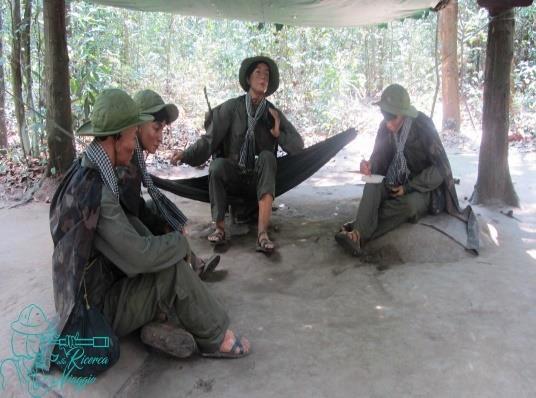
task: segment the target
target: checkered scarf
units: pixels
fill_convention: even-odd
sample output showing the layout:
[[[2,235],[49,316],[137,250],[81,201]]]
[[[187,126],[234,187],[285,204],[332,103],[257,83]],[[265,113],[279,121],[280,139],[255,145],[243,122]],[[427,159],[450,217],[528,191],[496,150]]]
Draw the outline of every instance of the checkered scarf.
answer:
[[[406,117],[399,133],[394,135],[396,150],[394,157],[389,166],[386,177],[386,180],[388,184],[396,186],[404,185],[408,180],[410,172],[408,168],[404,153],[404,147],[412,125],[413,119],[410,117]]]
[[[244,142],[240,150],[239,167],[248,171],[253,170],[255,165],[255,128],[256,124],[263,114],[266,108],[267,103],[265,98],[260,102],[254,114],[253,113],[253,106],[251,97],[249,93],[246,93],[245,101],[248,124],[247,130]]]
[[[96,167],[104,184],[113,192],[118,202],[119,202],[119,193],[118,180],[110,159],[108,155],[104,150],[98,141],[95,138],[84,152],[88,158]]]
[[[184,227],[188,220],[186,216],[163,194],[160,191],[154,184],[147,170],[143,151],[137,139],[135,154],[141,173],[143,185],[147,188],[149,194],[153,200],[157,208],[161,215],[172,228],[176,231],[183,231]]]

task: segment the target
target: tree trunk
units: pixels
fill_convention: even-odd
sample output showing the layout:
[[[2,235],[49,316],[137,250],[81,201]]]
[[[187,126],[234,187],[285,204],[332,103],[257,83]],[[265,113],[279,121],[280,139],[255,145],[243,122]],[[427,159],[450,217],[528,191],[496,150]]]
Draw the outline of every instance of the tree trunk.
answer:
[[[22,67],[26,92],[26,97],[27,119],[26,126],[30,127],[35,119],[35,116],[33,112],[34,106],[32,92],[32,88],[33,84],[32,79],[31,50],[31,24],[32,4],[32,0],[26,0],[24,6],[24,16],[22,24],[21,38],[22,42]],[[34,132],[30,139],[32,156],[36,157],[39,156],[39,141],[38,130],[34,128]],[[30,133],[30,128],[27,128],[28,132]]]
[[[508,153],[509,107],[511,63],[513,54],[513,42],[515,25],[513,8],[493,17],[489,24],[486,55],[485,76],[484,80],[482,138],[480,149],[478,175],[477,182],[471,199],[472,203],[481,204],[502,204],[514,206],[519,206],[519,200],[513,186],[509,170]]]
[[[377,51],[376,28],[371,26],[370,30],[370,34],[371,42],[369,59],[370,61],[370,72],[369,76],[370,80],[370,86],[371,96],[375,96],[376,92],[376,87],[377,83],[376,82],[377,70],[376,63]]]
[[[70,166],[75,156],[75,152],[72,129],[69,77],[69,63],[66,39],[65,0],[46,0],[43,5],[45,49],[45,63],[47,84],[46,97],[47,110],[46,127],[48,141],[49,153],[48,174],[63,174]]]
[[[365,77],[366,81],[365,84],[365,94],[367,98],[370,98],[372,94],[372,89],[371,80],[372,80],[370,71],[371,69],[370,64],[369,36],[370,38],[370,28],[367,28],[365,36]]]
[[[439,20],[441,48],[442,72],[442,93],[443,115],[442,128],[459,131],[460,125],[459,84],[458,73],[457,50],[457,30],[458,4],[457,0],[451,0],[446,7],[439,12],[440,16]]]
[[[386,36],[387,30],[386,28],[382,28],[381,33],[381,42],[379,51],[378,70],[378,76],[376,88],[376,92],[381,92],[385,85],[384,81],[385,77],[385,58],[386,52],[385,48],[387,44],[387,40]]]
[[[15,110],[21,144],[23,151],[23,155],[26,156],[30,150],[30,143],[27,132],[25,122],[25,115],[22,90],[21,56],[21,27],[20,4],[20,0],[13,0],[12,3],[11,13],[12,17],[12,49],[11,60],[12,80]]]
[[[46,92],[44,74],[45,74],[44,67],[44,57],[42,47],[42,30],[38,18],[42,11],[42,9],[39,1],[35,3],[35,15],[36,19],[34,23],[36,34],[35,45],[36,49],[37,73],[37,96],[35,105],[37,110],[40,114],[35,116],[43,126],[46,120],[41,116],[45,114],[43,110],[45,107],[45,101],[43,97],[45,90]],[[44,146],[45,134],[44,129],[40,129],[39,141],[41,146]]]
[[[5,80],[3,62],[3,46],[2,37],[0,34],[0,148],[7,148],[8,143],[7,138],[6,113],[5,115]],[[0,10],[0,33],[3,29],[2,9]]]
[[[433,99],[430,116],[433,120],[434,115],[436,102],[439,89],[440,81],[439,71],[438,58],[439,24],[439,15],[437,15],[436,20],[435,38],[434,43],[434,54],[433,52],[434,60],[434,67],[436,82]]]
[[[66,33],[66,37],[69,38],[71,37],[71,4],[72,0],[65,0],[65,19]]]
[[[164,91],[167,98],[170,98],[171,94],[171,54],[173,50],[173,42],[172,44],[173,37],[173,33],[174,17],[173,13],[169,17],[168,30],[167,36],[166,55],[166,68],[165,89]]]

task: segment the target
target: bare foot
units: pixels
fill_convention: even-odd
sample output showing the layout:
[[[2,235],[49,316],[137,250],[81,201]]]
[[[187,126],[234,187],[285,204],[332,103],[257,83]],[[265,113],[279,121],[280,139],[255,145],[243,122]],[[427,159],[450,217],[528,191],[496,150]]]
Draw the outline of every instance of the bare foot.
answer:
[[[209,235],[208,234],[208,239],[211,243],[218,244],[225,242],[225,232],[222,228],[216,227],[214,231]]]
[[[347,236],[353,241],[355,242],[359,242],[360,240],[360,235],[358,231],[357,230],[353,230],[353,231],[346,232]]]
[[[270,239],[266,231],[261,231],[263,232],[259,232],[258,237],[257,246],[256,250],[262,252],[266,253],[270,253],[274,251],[275,246],[273,242]]]
[[[225,334],[224,338],[220,346],[219,351],[222,353],[227,353],[240,354],[247,355],[250,350],[250,343],[248,339],[244,337],[239,338],[239,343],[237,346],[237,339],[233,331],[228,329]],[[235,349],[231,351],[234,345]]]
[[[338,232],[335,236],[335,241],[339,244],[347,251],[353,256],[359,256],[362,254],[360,238],[360,233],[355,229],[349,232],[343,231]]]

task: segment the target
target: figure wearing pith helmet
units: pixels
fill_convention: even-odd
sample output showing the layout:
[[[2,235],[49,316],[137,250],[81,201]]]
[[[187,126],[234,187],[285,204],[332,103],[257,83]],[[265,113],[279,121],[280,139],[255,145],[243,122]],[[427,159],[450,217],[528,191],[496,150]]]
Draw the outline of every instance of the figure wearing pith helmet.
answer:
[[[256,56],[242,60],[239,72],[239,83],[246,94],[229,100],[214,108],[205,124],[206,134],[185,150],[176,152],[172,161],[197,166],[206,162],[211,156],[215,157],[209,167],[209,190],[212,218],[215,224],[215,229],[208,237],[209,241],[216,245],[226,242],[225,224],[224,220],[226,211],[229,204],[227,199],[230,195],[241,196],[245,190],[256,192],[258,207],[258,225],[257,250],[268,253],[274,251],[274,244],[267,235],[275,192],[275,178],[277,170],[276,154],[278,145],[287,153],[292,154],[302,150],[304,145],[302,138],[280,110],[276,109],[266,98],[274,93],[279,88],[279,72],[276,62],[265,56]]]
[[[399,84],[391,84],[382,91],[380,100],[376,102],[384,118],[380,125],[376,138],[374,149],[369,161],[361,161],[360,170],[363,175],[377,174],[385,177],[381,183],[366,183],[355,219],[343,225],[335,237],[336,241],[352,255],[358,256],[363,253],[362,248],[366,243],[394,229],[405,222],[415,222],[426,214],[438,214],[444,211],[467,222],[467,249],[478,250],[477,221],[469,206],[464,210],[460,209],[449,162],[436,129],[432,120],[413,106],[407,90]]]
[[[136,217],[127,215],[120,202],[120,195],[115,167],[128,165],[135,150],[139,125],[153,120],[153,116],[141,113],[137,104],[123,90],[112,89],[101,92],[95,103],[90,120],[78,130],[78,134],[95,137],[89,146],[75,162],[64,178],[53,198],[50,211],[51,234],[54,243],[53,276],[55,302],[60,321],[58,332],[62,331],[76,302],[82,297],[80,290],[83,286],[89,306],[97,309],[110,324],[115,334],[120,337],[141,328],[149,327],[160,311],[167,313],[170,319],[180,319],[181,325],[169,325],[163,332],[166,338],[153,342],[156,347],[176,356],[188,356],[198,347],[203,354],[215,356],[243,356],[249,352],[249,341],[237,337],[228,329],[229,319],[221,305],[200,281],[189,264],[190,248],[187,238],[178,231],[156,236]]]
[[[175,230],[181,232],[188,219],[154,184],[152,178],[149,174],[145,162],[145,153],[154,154],[162,142],[164,128],[169,125],[178,118],[179,112],[175,104],[165,102],[159,94],[152,90],[146,89],[137,92],[134,96],[134,100],[140,109],[140,113],[152,116],[155,119],[141,125],[137,133],[138,144],[129,166],[118,169],[120,196],[121,202],[126,212],[139,218],[154,235],[160,235]],[[191,252],[191,263],[197,274],[203,279],[216,268],[220,260],[220,255],[213,255],[206,262]],[[141,195],[141,185],[146,187],[151,199],[145,200]]]

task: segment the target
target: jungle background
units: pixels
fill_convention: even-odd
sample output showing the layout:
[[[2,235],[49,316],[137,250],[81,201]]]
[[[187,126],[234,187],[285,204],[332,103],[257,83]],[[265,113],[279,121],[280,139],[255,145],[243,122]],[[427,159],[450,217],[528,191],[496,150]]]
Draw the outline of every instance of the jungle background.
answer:
[[[473,1],[459,0],[457,16],[453,24],[455,43],[449,43],[440,31],[449,29],[438,13],[424,12],[414,17],[379,25],[350,28],[307,28],[268,23],[210,19],[159,13],[144,13],[94,5],[82,1],[70,2],[67,6],[67,35],[70,66],[70,87],[74,130],[88,118],[97,94],[104,88],[120,87],[133,95],[138,89],[151,88],[160,93],[165,100],[179,105],[180,117],[166,132],[164,147],[160,160],[165,159],[166,149],[183,147],[203,133],[202,126],[207,104],[203,90],[205,86],[212,107],[241,93],[237,78],[240,62],[245,57],[261,53],[271,56],[278,62],[281,76],[280,88],[270,99],[284,111],[304,136],[307,146],[354,125],[361,134],[375,134],[381,116],[372,104],[386,85],[396,82],[406,86],[417,109],[433,117],[447,145],[477,150],[481,131],[482,95],[488,20],[488,12]],[[55,175],[54,168],[47,170],[48,152],[44,119],[46,115],[43,16],[43,0],[0,0],[0,199],[19,199],[46,174]],[[511,82],[510,127],[509,142],[519,150],[532,151],[536,146],[536,7],[516,9],[516,27]],[[453,51],[456,68],[459,120],[444,117],[442,81],[447,79],[442,65]],[[77,151],[83,149],[84,141],[76,140]]]

